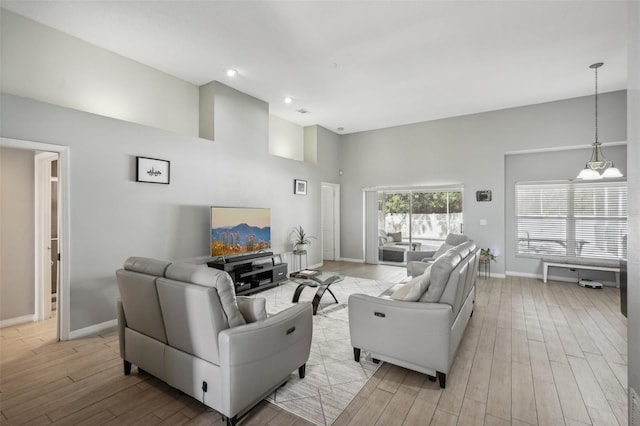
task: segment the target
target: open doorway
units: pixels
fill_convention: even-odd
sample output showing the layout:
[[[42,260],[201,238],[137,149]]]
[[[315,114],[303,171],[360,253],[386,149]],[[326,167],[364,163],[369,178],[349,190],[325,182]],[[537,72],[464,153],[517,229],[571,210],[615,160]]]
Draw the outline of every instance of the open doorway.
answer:
[[[33,219],[26,219],[34,228],[33,261],[34,310],[31,317],[33,321],[40,321],[51,317],[53,306],[56,310],[57,336],[58,340],[68,340],[70,332],[69,281],[69,209],[68,202],[69,186],[68,147],[58,145],[4,138],[0,137],[0,147],[20,150],[33,153],[34,170],[33,191],[35,201]],[[20,317],[21,323],[30,318]],[[12,266],[3,264],[3,268]]]
[[[321,226],[322,244],[323,260],[340,260],[340,184],[324,183],[322,183],[321,206]]]

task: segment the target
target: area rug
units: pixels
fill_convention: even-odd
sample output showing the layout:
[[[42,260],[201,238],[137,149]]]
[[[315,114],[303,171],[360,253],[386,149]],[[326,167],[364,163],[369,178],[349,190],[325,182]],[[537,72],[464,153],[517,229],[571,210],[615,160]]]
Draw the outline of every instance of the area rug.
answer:
[[[317,313],[313,318],[313,336],[310,357],[306,365],[306,375],[304,379],[299,379],[297,372],[293,373],[287,384],[268,396],[266,400],[288,411],[319,425],[331,425],[377,369],[379,365],[372,363],[370,356],[362,356],[359,363],[354,361],[348,326],[348,298],[350,294],[357,293],[378,295],[392,284],[346,276],[342,281],[332,284],[330,288],[338,300],[338,305],[327,291],[319,304]],[[292,306],[293,295],[298,284],[289,280],[279,286],[260,293],[255,296],[267,298],[267,310],[270,315]],[[304,288],[299,301],[311,301],[317,288]]]

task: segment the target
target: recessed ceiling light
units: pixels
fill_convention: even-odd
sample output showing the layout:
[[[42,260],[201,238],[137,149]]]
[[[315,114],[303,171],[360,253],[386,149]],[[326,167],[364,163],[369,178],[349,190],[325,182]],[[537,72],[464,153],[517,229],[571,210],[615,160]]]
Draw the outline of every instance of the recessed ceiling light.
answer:
[[[284,98],[284,102],[288,104],[290,104],[294,101],[293,100],[292,98],[287,96],[287,97]]]
[[[229,68],[225,70],[226,75],[229,77],[235,77],[238,73],[237,69]]]

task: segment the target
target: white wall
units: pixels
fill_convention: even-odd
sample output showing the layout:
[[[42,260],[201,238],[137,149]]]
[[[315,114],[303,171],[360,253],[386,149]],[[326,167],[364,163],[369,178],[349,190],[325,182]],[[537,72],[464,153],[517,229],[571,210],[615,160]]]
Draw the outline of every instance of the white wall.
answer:
[[[465,230],[480,246],[495,248],[500,254],[505,254],[505,179],[504,160],[505,152],[582,145],[588,147],[593,138],[593,96],[572,99],[396,127],[347,135],[343,137],[343,152],[340,162],[344,170],[342,194],[342,255],[346,258],[362,259],[363,218],[362,191],[363,187],[427,185],[458,183],[464,184],[464,210]],[[601,142],[626,140],[626,93],[622,91],[599,95],[599,112],[600,138]],[[566,179],[574,178],[577,170],[583,167],[586,159],[576,151],[574,163],[565,165],[564,175]],[[479,190],[492,190],[493,201],[489,202],[475,202],[475,192]],[[505,257],[501,255],[491,272],[505,273]],[[480,219],[487,219],[487,226],[479,226]]]
[[[34,208],[34,153],[25,151],[0,147],[0,204],[2,208],[0,216],[0,321],[33,315],[35,311],[34,298],[35,275],[34,270],[35,259],[34,238],[34,225],[35,221]]]
[[[171,259],[182,259],[207,255],[209,248],[209,205],[270,207],[272,218],[272,242],[274,252],[291,251],[289,235],[293,226],[302,225],[313,235],[320,236],[320,198],[322,181],[334,181],[338,148],[338,136],[320,128],[319,157],[324,160],[318,166],[268,155],[268,108],[265,103],[220,84],[216,89],[216,141],[187,137],[168,132],[5,94],[1,96],[2,137],[65,145],[70,147],[71,277],[71,331],[114,319],[117,293],[114,274],[127,257],[134,255]],[[171,160],[171,184],[163,185],[135,182],[135,159],[137,155]],[[294,178],[305,179],[309,182],[307,196],[293,195]],[[310,246],[309,263],[321,263],[320,244]]]
[[[196,86],[73,37],[25,18],[3,9],[1,14],[1,80],[0,91],[7,93],[146,125],[192,136],[198,136],[198,109],[199,105],[198,90]]]
[[[304,161],[304,131],[303,127],[273,115],[269,115],[269,140],[268,145],[270,154],[299,161]]]

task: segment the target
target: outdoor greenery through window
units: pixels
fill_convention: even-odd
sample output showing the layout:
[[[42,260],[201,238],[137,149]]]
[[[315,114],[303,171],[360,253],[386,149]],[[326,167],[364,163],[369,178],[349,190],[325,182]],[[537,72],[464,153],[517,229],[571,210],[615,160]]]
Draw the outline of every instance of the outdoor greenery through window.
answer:
[[[607,259],[618,259],[626,256],[627,214],[627,182],[597,181],[582,181],[559,183],[516,183],[516,197],[517,249],[519,254],[533,254],[569,257]]]
[[[379,229],[389,233],[401,232],[402,239],[408,242],[426,244],[430,241],[437,241],[437,246],[450,232],[461,232],[463,220],[462,211],[462,191],[421,191],[385,192],[378,198],[381,202],[379,208]]]

